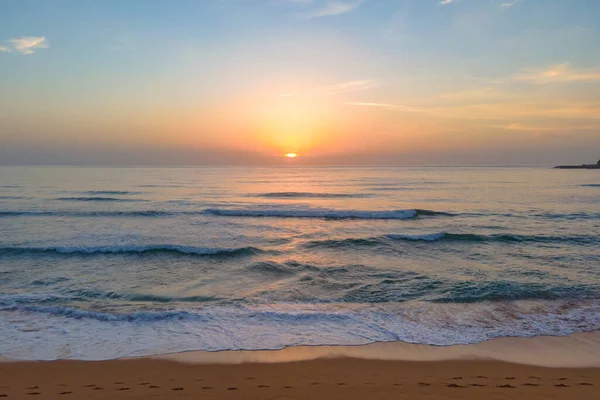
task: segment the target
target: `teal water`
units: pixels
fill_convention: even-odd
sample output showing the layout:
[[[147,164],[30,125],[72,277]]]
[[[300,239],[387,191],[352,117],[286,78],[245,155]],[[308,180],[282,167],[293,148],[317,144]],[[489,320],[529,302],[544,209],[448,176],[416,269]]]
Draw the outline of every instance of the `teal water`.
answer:
[[[437,345],[473,343],[504,336],[562,335],[600,329],[600,171],[517,168],[148,168],[0,167],[0,355],[21,359],[101,359],[192,350],[271,349],[297,345],[352,345],[396,340]]]

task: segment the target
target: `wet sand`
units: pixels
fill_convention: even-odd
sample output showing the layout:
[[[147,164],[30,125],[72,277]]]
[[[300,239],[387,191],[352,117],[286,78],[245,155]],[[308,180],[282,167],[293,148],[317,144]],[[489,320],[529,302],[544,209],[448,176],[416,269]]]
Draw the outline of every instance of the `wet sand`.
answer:
[[[156,357],[101,361],[56,361],[8,362],[0,363],[0,397],[10,399],[46,398],[51,399],[164,399],[178,398],[203,399],[345,399],[559,399],[597,399],[600,392],[600,366],[598,357],[597,332],[560,338],[502,339],[469,346],[434,347],[392,343],[353,347],[316,347],[294,348],[278,351],[202,353],[196,352]],[[511,358],[519,354],[533,362],[536,355],[545,354],[536,364],[543,364],[548,360],[554,360],[554,365],[583,366],[571,368],[510,363],[492,359],[491,353]],[[449,357],[455,359],[443,361],[405,361],[416,357],[427,359]],[[592,354],[581,361],[579,354]]]

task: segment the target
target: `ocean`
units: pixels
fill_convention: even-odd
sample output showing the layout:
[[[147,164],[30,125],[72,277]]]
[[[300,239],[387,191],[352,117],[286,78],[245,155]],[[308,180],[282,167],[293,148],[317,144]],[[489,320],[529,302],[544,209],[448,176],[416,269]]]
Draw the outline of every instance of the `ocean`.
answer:
[[[0,167],[0,356],[28,360],[78,359],[95,360],[199,350],[272,349],[303,345],[352,345],[397,341],[443,346],[476,343],[499,337],[559,336],[600,329],[600,171],[535,168],[480,168],[290,167],[90,168],[63,167]]]

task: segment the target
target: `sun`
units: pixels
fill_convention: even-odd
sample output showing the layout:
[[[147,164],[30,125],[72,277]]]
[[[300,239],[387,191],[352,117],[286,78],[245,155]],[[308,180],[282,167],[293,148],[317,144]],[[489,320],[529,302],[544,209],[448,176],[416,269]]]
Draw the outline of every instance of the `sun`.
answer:
[[[284,155],[289,158],[293,158],[297,157],[297,154],[295,153],[288,153]]]

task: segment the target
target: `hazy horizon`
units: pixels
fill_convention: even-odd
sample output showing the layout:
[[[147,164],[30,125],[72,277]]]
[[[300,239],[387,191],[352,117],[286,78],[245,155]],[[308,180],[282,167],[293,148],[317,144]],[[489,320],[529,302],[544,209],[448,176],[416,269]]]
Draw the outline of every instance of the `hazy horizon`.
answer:
[[[600,14],[600,2],[549,0],[297,0],[149,1],[9,1],[0,3],[0,165],[180,166],[217,165],[545,166],[594,163],[600,158],[600,37],[596,15]],[[283,157],[288,151],[299,154],[294,160]]]

